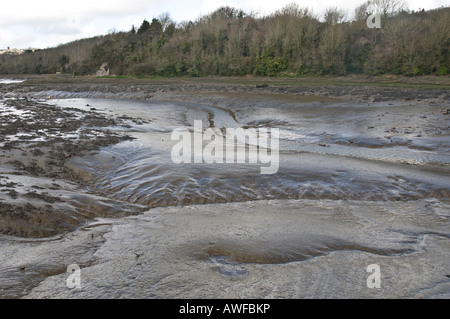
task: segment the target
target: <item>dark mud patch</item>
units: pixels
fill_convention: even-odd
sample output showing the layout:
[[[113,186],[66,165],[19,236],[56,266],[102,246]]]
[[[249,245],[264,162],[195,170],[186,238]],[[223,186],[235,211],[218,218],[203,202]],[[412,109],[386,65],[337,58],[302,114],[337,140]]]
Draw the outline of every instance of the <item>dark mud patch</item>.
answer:
[[[35,237],[47,237],[72,231],[95,217],[109,215],[104,211],[114,207],[127,206],[120,215],[115,208],[108,214],[114,216],[140,213],[144,208],[122,203],[107,203],[99,199],[97,204],[88,203],[84,206],[83,199],[93,200],[86,196],[75,196],[85,191],[86,187],[66,166],[66,162],[73,156],[87,154],[102,147],[117,143],[132,138],[122,133],[110,132],[108,127],[121,125],[124,120],[105,116],[99,113],[74,109],[64,109],[27,98],[20,99],[7,99],[0,102],[1,113],[0,118],[0,188],[0,234],[30,238]],[[22,185],[16,181],[19,176],[23,179],[34,178],[35,184]],[[71,181],[74,186],[70,191],[61,186],[59,181]],[[60,192],[66,192],[63,197]],[[89,195],[95,196],[95,191]]]
[[[414,250],[405,248],[387,248],[372,247],[369,245],[362,245],[355,243],[330,237],[316,236],[309,234],[301,238],[284,238],[281,240],[267,241],[265,244],[255,245],[255,243],[247,243],[235,241],[224,241],[216,243],[205,249],[206,256],[209,258],[216,258],[219,256],[226,256],[232,261],[238,263],[277,264],[281,264],[308,260],[312,258],[322,256],[337,251],[359,251],[382,256],[398,256],[415,252]]]
[[[31,204],[27,204],[24,206],[13,205],[0,202],[0,217],[1,221],[0,226],[0,234],[11,235],[27,238],[51,237],[61,233],[73,230],[77,226],[78,220],[69,215],[58,212],[50,205],[43,207],[38,207]]]

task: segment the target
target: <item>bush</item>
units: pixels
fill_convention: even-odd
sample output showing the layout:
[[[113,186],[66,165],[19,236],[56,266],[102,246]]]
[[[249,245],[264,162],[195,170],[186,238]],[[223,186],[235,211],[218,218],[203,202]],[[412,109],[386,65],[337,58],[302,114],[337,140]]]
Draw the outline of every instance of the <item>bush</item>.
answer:
[[[297,69],[297,75],[302,76],[300,75],[305,75],[311,73],[308,67],[304,64],[300,65]]]
[[[150,63],[143,63],[134,66],[130,69],[130,73],[134,75],[140,76],[147,75],[155,75],[156,73],[156,68],[154,64]]]
[[[437,73],[438,73],[439,76],[445,76],[449,74],[448,68],[444,66],[443,66],[439,68]]]
[[[158,72],[160,76],[167,77],[172,77],[177,76],[177,71],[176,66],[172,63],[168,63],[164,65],[162,69]]]
[[[275,51],[273,47],[270,47],[262,53],[260,57],[257,58],[256,65],[256,75],[265,76],[275,76],[280,72],[286,70],[288,65],[288,60],[283,57],[279,57],[275,56]]]
[[[203,74],[200,70],[193,68],[192,68],[188,70],[188,75],[191,77],[202,77],[203,75]]]

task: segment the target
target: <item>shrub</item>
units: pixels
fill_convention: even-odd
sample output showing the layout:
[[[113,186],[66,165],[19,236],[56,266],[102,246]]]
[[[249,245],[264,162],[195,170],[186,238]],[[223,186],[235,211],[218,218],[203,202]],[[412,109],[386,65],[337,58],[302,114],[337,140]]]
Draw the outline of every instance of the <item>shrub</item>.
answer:
[[[266,50],[257,58],[256,63],[256,75],[265,76],[274,76],[280,72],[286,70],[288,65],[287,59],[283,57],[279,57],[275,55],[275,51],[273,47],[271,47]]]
[[[448,68],[444,66],[443,66],[439,68],[437,73],[438,73],[439,76],[445,76],[449,74]]]
[[[143,63],[134,66],[130,69],[130,73],[134,75],[140,76],[147,75],[155,75],[156,73],[156,68],[154,64],[150,63]]]
[[[421,69],[420,71],[419,67],[415,66],[412,68],[412,74],[413,76],[417,76],[422,74]]]

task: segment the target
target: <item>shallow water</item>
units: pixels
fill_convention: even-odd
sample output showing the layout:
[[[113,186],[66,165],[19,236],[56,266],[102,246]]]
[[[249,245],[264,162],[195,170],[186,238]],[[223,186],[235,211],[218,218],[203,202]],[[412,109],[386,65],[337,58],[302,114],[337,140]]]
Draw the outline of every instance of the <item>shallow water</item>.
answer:
[[[25,81],[25,80],[8,79],[7,79],[0,79],[0,84],[10,84],[21,83]]]
[[[420,117],[421,112],[434,112],[425,106],[416,107],[398,106],[389,108],[389,119],[370,129],[361,123],[367,117],[380,113],[379,107],[371,108],[357,105],[339,104],[314,106],[280,107],[278,111],[252,107],[247,109],[248,114],[242,115],[245,104],[237,114],[229,109],[200,104],[113,100],[75,99],[54,101],[63,106],[86,106],[116,116],[137,117],[146,123],[131,123],[128,128],[116,128],[125,131],[137,139],[105,148],[90,156],[74,158],[69,164],[92,188],[100,190],[104,195],[154,207],[161,206],[271,199],[297,199],[301,198],[332,199],[405,200],[429,197],[446,198],[450,187],[448,166],[450,162],[448,130],[431,131],[420,138],[404,133],[395,133],[387,140],[383,128],[398,124],[403,121],[400,116],[410,119],[412,114]],[[280,128],[280,167],[276,175],[260,175],[261,164],[174,164],[171,158],[171,149],[176,142],[171,141],[171,132],[178,127],[192,127],[194,120],[202,120],[205,127],[259,127]],[[440,113],[432,123],[417,124],[416,130],[424,131],[431,126],[440,128],[449,123]],[[419,149],[413,145],[421,145],[427,150]],[[405,122],[410,127],[412,120]]]
[[[129,134],[135,138],[68,161],[68,166],[88,187],[86,191],[100,197],[148,207],[146,214],[118,219],[99,218],[79,231],[49,243],[22,243],[8,238],[4,249],[28,252],[14,262],[4,260],[2,272],[10,277],[14,267],[39,265],[50,275],[36,287],[26,291],[27,297],[185,298],[323,298],[450,297],[450,257],[449,206],[450,184],[449,119],[436,108],[428,105],[400,103],[382,103],[367,105],[324,99],[289,100],[273,97],[258,99],[221,96],[212,98],[213,103],[197,103],[192,96],[181,102],[80,98],[54,99],[48,102],[62,107],[96,111],[112,117],[122,117],[126,125],[106,129]],[[275,175],[260,175],[261,164],[174,164],[171,158],[171,150],[176,142],[170,139],[174,128],[186,127],[192,132],[194,120],[201,120],[205,128],[280,128],[280,167]],[[65,271],[62,267],[73,263],[83,265],[83,286],[82,290],[70,290],[64,285]],[[367,268],[371,264],[379,264],[382,270],[382,289],[372,290],[366,286]],[[89,243],[90,234],[99,241]]]

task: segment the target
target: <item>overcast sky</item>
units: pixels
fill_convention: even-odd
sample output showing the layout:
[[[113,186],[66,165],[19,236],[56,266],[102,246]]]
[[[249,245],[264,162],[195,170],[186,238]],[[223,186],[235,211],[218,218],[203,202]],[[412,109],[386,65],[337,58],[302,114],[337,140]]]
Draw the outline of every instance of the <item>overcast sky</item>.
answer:
[[[354,8],[365,2],[365,0],[302,0],[298,1],[286,0],[191,0],[110,0],[106,1],[84,0],[68,1],[56,0],[5,0],[0,5],[0,49],[10,48],[44,48],[56,46],[60,44],[87,37],[106,34],[112,31],[129,31],[132,25],[139,27],[144,19],[150,20],[164,12],[168,12],[174,21],[194,20],[201,15],[210,13],[221,6],[226,5],[242,9],[247,12],[253,11],[262,14],[269,14],[289,3],[296,2],[302,7],[308,7],[321,16],[326,8],[336,6],[347,11],[349,16],[352,16]],[[431,9],[450,5],[450,0],[405,0],[409,9],[416,10],[420,8]]]

